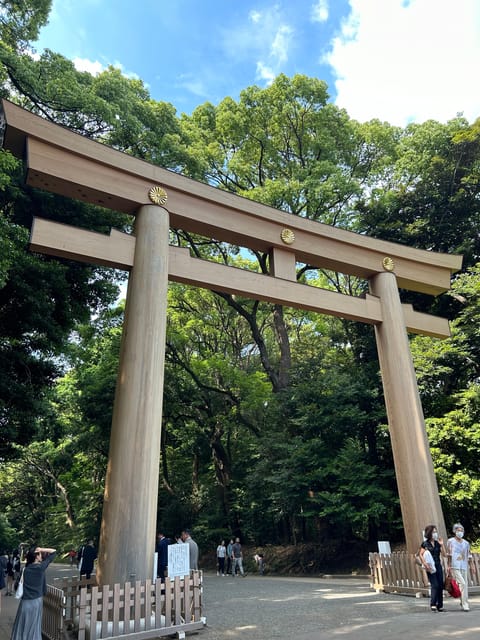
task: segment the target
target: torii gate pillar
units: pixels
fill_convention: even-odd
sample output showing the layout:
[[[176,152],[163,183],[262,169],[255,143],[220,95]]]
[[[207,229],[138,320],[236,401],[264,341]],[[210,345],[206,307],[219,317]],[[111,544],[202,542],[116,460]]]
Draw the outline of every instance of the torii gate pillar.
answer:
[[[392,447],[406,541],[409,553],[415,552],[422,538],[422,532],[426,524],[435,524],[442,536],[446,535],[446,530],[431,456],[426,433],[422,408],[397,283],[394,273],[384,272],[376,275],[370,279],[370,291],[379,298],[382,306],[383,322],[375,326],[375,331]]]
[[[154,205],[141,206],[137,214],[135,224],[136,241],[133,265],[129,280],[119,368],[113,413],[109,460],[107,470],[97,572],[98,584],[112,584],[130,579],[144,580],[152,577],[157,508],[164,369],[168,275],[169,214],[166,210]]]

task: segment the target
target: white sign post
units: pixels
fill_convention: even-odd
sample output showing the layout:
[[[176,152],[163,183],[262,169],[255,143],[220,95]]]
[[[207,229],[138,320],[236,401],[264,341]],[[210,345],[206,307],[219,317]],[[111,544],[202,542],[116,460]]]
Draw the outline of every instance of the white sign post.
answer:
[[[168,546],[168,577],[171,578],[179,576],[180,577],[188,576],[190,574],[189,551],[189,544],[173,544]]]
[[[378,541],[378,549],[380,554],[391,555],[391,551],[390,542],[388,541]]]

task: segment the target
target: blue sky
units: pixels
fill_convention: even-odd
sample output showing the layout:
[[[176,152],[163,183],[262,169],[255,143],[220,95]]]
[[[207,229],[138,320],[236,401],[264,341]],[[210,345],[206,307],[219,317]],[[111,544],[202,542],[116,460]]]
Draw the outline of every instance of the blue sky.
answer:
[[[266,87],[279,72],[291,76],[298,73],[326,80],[332,100],[360,122],[375,118],[403,126],[411,121],[422,122],[431,118],[444,122],[461,112],[471,122],[480,116],[480,91],[478,85],[480,62],[480,0],[310,0],[54,0],[48,26],[42,29],[36,51],[48,48],[73,60],[79,69],[97,73],[111,64],[120,68],[125,75],[142,79],[154,99],[171,102],[179,113],[190,113],[197,106],[207,101],[217,104],[227,95],[237,100],[241,90],[252,85]]]

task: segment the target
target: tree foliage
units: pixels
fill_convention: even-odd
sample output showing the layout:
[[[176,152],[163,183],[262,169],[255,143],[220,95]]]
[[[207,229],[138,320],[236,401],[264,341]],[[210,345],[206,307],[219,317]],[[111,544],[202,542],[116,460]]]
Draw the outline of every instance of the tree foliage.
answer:
[[[40,28],[47,23],[49,13],[51,8],[52,0],[1,0],[0,5],[0,40],[16,51],[20,51],[29,46],[30,42],[36,40]]]

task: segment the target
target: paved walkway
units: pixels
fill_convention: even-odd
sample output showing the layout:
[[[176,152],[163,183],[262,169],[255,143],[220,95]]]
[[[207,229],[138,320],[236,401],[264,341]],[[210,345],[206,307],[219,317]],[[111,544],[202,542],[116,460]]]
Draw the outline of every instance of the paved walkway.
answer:
[[[249,575],[245,578],[217,577],[207,573],[204,586],[204,613],[207,618],[207,628],[197,633],[186,636],[200,640],[328,640],[403,640],[414,637],[424,640],[436,640],[449,637],[459,640],[477,640],[480,636],[480,596],[471,597],[471,612],[462,612],[457,601],[447,597],[445,601],[446,613],[430,613],[428,599],[379,593],[370,590],[368,579],[358,578],[291,578]],[[0,619],[0,640],[9,640],[18,602],[15,598],[2,596]],[[68,569],[54,564],[50,570],[55,575],[68,575]]]
[[[10,636],[16,612],[18,606],[18,602],[14,596],[5,596],[5,591],[4,589],[1,596],[0,594],[0,640],[10,640]]]

